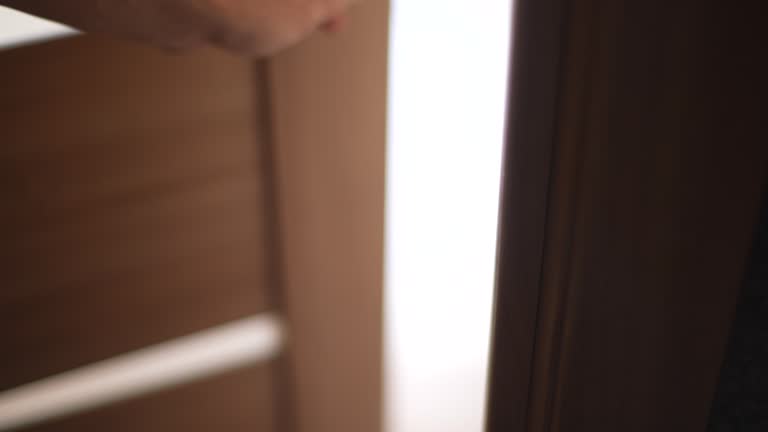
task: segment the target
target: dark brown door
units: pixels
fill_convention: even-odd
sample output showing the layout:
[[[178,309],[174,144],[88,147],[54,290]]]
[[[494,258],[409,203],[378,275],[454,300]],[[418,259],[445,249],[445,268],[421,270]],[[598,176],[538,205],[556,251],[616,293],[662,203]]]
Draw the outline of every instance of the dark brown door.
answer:
[[[757,1],[732,6],[710,1],[517,0],[496,303],[488,426],[489,432],[548,431],[705,431],[756,223],[768,160],[768,141],[762,119],[765,97],[764,42],[768,33],[758,21],[762,11]]]

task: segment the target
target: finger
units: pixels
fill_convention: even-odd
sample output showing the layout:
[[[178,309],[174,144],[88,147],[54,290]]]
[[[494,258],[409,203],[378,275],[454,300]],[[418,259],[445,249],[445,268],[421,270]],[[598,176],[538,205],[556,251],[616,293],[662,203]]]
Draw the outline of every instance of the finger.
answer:
[[[345,14],[341,14],[330,19],[321,25],[321,29],[326,32],[331,33],[336,33],[342,30],[345,24],[346,18]]]

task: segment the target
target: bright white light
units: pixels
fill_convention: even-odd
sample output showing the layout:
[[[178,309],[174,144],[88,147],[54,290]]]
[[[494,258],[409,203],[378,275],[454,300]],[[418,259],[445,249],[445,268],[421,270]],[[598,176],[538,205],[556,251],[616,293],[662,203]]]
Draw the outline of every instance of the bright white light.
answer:
[[[279,354],[284,342],[283,325],[279,317],[269,314],[262,314],[226,324],[89,365],[0,393],[0,431],[13,430],[17,428],[93,409],[126,399],[136,397],[245,366],[270,360]]]
[[[480,432],[483,425],[491,319],[499,190],[511,12],[510,0],[393,0],[390,72],[389,152],[388,156],[385,313],[386,345],[386,432]]]
[[[0,6],[0,49],[17,45],[74,34],[74,31],[70,28],[62,25],[21,13],[5,7]]]

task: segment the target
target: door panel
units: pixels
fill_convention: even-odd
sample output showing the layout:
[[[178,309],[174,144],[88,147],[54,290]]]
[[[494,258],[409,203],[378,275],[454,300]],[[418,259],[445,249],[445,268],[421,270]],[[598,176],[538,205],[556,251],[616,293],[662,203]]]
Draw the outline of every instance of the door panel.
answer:
[[[262,177],[254,119],[255,90],[251,62],[211,51],[172,56],[148,48],[89,37],[77,38],[0,53],[0,80],[4,87],[0,104],[3,126],[0,130],[0,174],[4,199],[0,224],[3,287],[0,296],[0,340],[4,340],[0,366],[0,390],[132,350],[266,310],[269,305],[266,283]]]
[[[274,59],[269,65],[272,141],[281,243],[283,278],[281,288],[283,305],[291,326],[292,345],[289,352],[294,392],[294,419],[297,432],[377,432],[382,428],[382,306],[386,129],[388,1],[376,0],[355,6],[343,34],[334,37],[320,36]]]
[[[375,0],[354,8],[344,31],[332,37],[319,36],[274,59],[256,62],[211,50],[172,55],[137,45],[84,36],[0,52],[0,82],[4,86],[0,106],[0,190],[6,196],[0,215],[0,281],[0,340],[5,341],[0,363],[0,391],[224,323],[268,311],[283,319],[290,331],[287,350],[274,361],[241,371],[58,419],[28,430],[267,430],[320,432],[379,431],[382,425],[382,312],[384,185],[386,123],[388,2]]]
[[[731,8],[710,2],[677,3],[586,0],[534,2],[518,0],[516,29],[501,241],[489,426],[490,431],[691,431],[705,430],[734,307],[739,295],[768,166],[768,141],[761,123],[765,70],[758,65],[759,42],[767,36],[755,17],[760,15],[757,5]],[[541,33],[561,35],[543,51],[535,50]],[[533,113],[545,111],[550,122],[529,123],[531,99]],[[555,81],[542,83],[542,77],[557,77]]]

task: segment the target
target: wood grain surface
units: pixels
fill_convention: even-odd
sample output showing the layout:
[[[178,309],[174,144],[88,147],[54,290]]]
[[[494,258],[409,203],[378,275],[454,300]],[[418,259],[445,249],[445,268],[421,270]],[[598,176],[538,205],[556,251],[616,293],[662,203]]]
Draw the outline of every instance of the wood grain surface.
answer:
[[[294,400],[294,430],[298,432],[377,432],[382,428],[382,301],[388,28],[388,1],[376,0],[355,6],[344,31],[331,37],[320,36],[273,60],[268,65],[271,100],[272,150],[275,163],[283,271],[282,300],[290,325],[291,343],[288,359],[291,365]]]
[[[0,53],[0,189],[3,199],[0,207],[0,303],[0,391],[48,375],[265,310],[270,305],[265,287],[263,193],[254,111],[254,82],[251,61],[209,51],[174,56],[143,47],[88,37],[80,37]]]
[[[768,166],[768,141],[762,119],[766,89],[760,51],[765,32],[757,2],[730,7],[710,2],[579,0],[546,2],[554,8],[546,11],[540,2],[519,0],[518,11],[537,10],[544,14],[539,27],[517,26],[516,47],[527,42],[529,58],[517,52],[515,70],[533,69],[512,78],[513,89],[529,86],[556,110],[547,140],[519,134],[519,117],[510,121],[503,232],[521,233],[528,226],[539,227],[532,218],[544,199],[544,218],[543,249],[531,249],[532,257],[508,252],[518,250],[520,237],[502,236],[489,431],[705,431],[734,306],[739,294]],[[536,63],[535,43],[541,29],[561,29],[563,47],[554,63]],[[524,177],[508,170],[533,162],[548,150],[552,154],[548,187],[523,183]],[[525,284],[512,284],[516,279],[507,274],[521,268],[536,272]],[[536,77],[557,72],[556,97]],[[522,112],[530,98],[511,99],[511,115]],[[528,375],[512,372],[519,364],[530,368]],[[535,315],[535,325],[513,326]],[[521,318],[518,298],[527,299]]]

